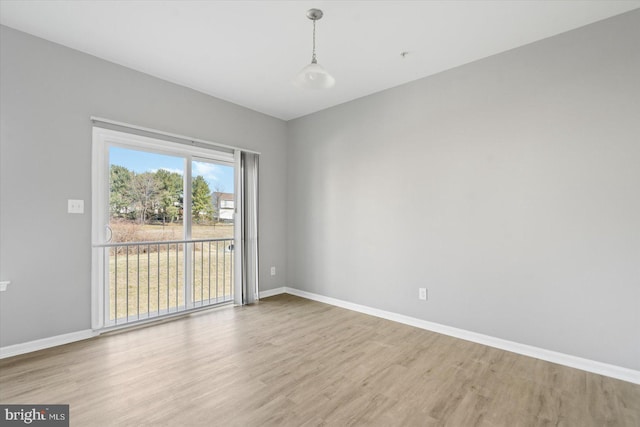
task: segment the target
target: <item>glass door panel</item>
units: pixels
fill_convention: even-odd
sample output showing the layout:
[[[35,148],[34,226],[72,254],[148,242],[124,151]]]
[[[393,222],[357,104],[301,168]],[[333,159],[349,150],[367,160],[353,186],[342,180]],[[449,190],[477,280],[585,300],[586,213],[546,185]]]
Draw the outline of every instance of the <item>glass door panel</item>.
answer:
[[[183,199],[184,189],[184,158],[175,156],[112,146],[109,151],[109,227],[111,234],[110,244],[118,244],[109,249],[108,319],[109,323],[124,323],[176,311],[185,306],[184,254],[185,246],[181,241],[184,237]]]
[[[191,229],[191,238],[194,242],[192,249],[192,287],[191,300],[194,306],[204,305],[216,302],[232,301],[233,297],[234,224],[235,209],[234,174],[234,167],[229,164],[201,159],[192,160],[191,169],[192,178],[191,193],[192,208]]]

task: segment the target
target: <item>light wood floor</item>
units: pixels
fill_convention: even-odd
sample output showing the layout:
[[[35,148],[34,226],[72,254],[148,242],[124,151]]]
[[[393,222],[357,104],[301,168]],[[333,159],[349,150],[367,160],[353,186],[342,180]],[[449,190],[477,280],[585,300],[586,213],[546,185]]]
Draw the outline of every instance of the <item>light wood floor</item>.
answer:
[[[0,403],[70,404],[71,426],[270,426],[362,425],[399,426],[640,426],[640,386],[410,327],[289,295],[279,295],[247,307],[218,309],[150,327],[101,337],[0,361]]]

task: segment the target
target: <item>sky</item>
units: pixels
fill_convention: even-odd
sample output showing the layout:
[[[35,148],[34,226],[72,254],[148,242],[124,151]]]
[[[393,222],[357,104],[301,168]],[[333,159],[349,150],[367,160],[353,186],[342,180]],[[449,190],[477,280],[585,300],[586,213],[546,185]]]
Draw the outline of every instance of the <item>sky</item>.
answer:
[[[168,171],[184,174],[184,159],[179,157],[134,150],[111,146],[109,151],[110,165],[117,165],[122,166],[137,173],[154,172],[160,169],[164,169]],[[214,163],[194,161],[192,167],[192,175],[195,177],[199,175],[203,176],[212,191],[220,190],[221,192],[234,193],[234,172],[233,167]]]

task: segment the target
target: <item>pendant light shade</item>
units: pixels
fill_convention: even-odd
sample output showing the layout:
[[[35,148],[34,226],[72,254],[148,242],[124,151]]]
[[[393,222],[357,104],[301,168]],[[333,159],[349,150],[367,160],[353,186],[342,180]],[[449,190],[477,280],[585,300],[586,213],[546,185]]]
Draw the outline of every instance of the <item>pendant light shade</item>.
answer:
[[[307,17],[313,21],[313,46],[311,63],[302,69],[292,82],[298,87],[318,90],[332,88],[335,84],[335,80],[321,65],[317,63],[315,45],[316,21],[322,18],[323,12],[318,9],[311,9],[307,11]]]
[[[295,86],[312,89],[325,89],[330,88],[335,85],[335,79],[320,65],[316,63],[311,63],[305,67],[299,72],[294,81]]]

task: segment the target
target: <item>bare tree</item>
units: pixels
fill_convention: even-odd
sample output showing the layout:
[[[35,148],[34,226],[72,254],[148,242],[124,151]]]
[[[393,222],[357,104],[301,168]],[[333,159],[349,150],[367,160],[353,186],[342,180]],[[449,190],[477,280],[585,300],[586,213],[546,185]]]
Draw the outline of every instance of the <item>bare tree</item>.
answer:
[[[131,184],[131,198],[134,206],[139,215],[139,220],[141,224],[145,223],[149,211],[153,209],[159,205],[159,200],[160,186],[156,179],[154,174],[149,172],[135,175]]]
[[[213,191],[211,197],[211,201],[213,208],[213,212],[216,222],[220,220],[219,203],[219,198],[225,192],[224,186],[220,183],[216,183]]]

